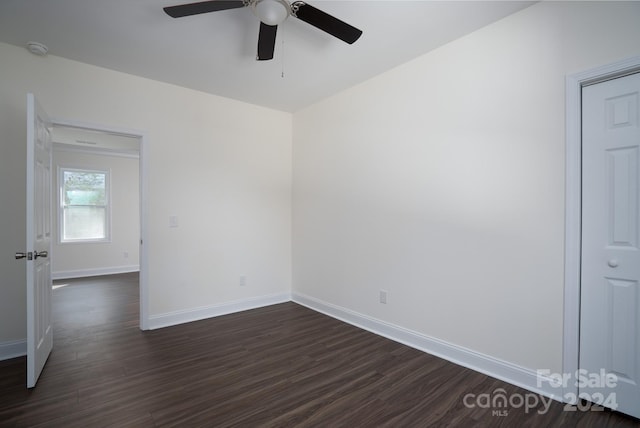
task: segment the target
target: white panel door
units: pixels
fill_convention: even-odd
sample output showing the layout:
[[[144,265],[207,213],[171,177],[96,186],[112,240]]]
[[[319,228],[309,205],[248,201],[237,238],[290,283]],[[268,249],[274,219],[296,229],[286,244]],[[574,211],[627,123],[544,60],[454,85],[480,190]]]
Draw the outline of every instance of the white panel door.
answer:
[[[53,339],[51,307],[52,287],[50,253],[51,255],[51,222],[52,148],[49,126],[50,122],[47,116],[37,103],[33,94],[28,94],[27,99],[27,226],[26,232],[27,258],[27,388],[34,387],[52,349]]]
[[[640,73],[582,88],[582,151],[583,155],[582,186],[582,254],[580,332],[580,374],[578,381],[580,395],[590,401],[603,404],[635,417],[640,417],[640,186]]]

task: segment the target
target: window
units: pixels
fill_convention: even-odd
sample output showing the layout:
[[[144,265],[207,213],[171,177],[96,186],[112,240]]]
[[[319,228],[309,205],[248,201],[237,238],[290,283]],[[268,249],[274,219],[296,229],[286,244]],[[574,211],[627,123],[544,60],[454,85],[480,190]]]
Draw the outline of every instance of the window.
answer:
[[[109,241],[109,171],[84,170],[65,168],[60,168],[59,173],[60,192],[59,235],[62,242]]]

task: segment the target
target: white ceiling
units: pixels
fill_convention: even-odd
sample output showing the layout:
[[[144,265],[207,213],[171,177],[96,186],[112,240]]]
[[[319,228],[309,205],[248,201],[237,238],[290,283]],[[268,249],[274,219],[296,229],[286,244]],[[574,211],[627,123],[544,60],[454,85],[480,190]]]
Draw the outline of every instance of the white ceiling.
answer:
[[[162,7],[193,1],[169,0],[0,0],[0,41],[24,47],[28,41],[38,41],[48,46],[50,54],[280,110],[292,112],[374,76],[526,7],[533,3],[522,1],[380,1],[359,0],[343,1],[309,0],[310,4],[364,31],[363,36],[351,46],[291,16],[279,27],[274,60],[259,62],[255,60],[259,22],[248,7],[174,19],[164,13]]]

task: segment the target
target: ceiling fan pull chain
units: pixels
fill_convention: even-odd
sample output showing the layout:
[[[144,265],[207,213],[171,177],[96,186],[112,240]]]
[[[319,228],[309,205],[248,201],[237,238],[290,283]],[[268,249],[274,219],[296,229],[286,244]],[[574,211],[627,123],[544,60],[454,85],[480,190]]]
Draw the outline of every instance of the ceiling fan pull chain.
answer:
[[[283,78],[285,77],[284,70],[285,64],[284,66],[285,56],[285,42],[283,37],[282,44],[282,54],[281,56],[282,60],[281,67],[282,65],[281,74],[281,78]]]

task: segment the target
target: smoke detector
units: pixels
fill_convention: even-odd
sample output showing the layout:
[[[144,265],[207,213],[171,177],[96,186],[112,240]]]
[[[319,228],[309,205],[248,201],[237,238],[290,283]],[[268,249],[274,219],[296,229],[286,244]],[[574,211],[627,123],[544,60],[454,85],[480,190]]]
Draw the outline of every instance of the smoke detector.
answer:
[[[27,49],[33,54],[39,56],[43,56],[47,55],[48,50],[47,46],[43,44],[38,42],[31,41],[27,43]]]

